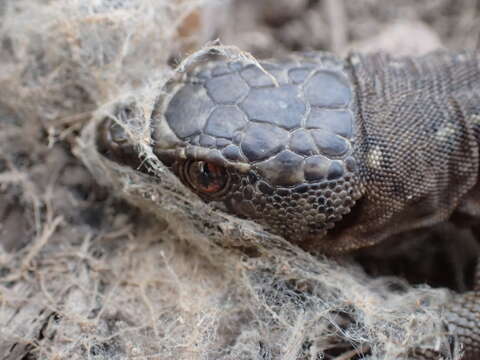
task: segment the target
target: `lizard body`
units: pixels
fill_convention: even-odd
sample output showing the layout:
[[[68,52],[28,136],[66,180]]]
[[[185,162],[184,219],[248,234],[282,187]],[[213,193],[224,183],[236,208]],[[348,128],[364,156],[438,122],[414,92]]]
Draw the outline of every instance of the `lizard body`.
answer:
[[[480,215],[478,172],[480,135],[480,55],[474,52],[452,53],[442,51],[416,58],[394,58],[385,54],[362,55],[354,54],[343,60],[324,52],[294,55],[282,60],[266,60],[258,65],[234,61],[217,61],[204,63],[168,83],[158,100],[150,123],[155,155],[175,172],[182,181],[205,200],[227,211],[260,223],[270,230],[314,253],[338,254],[378,243],[397,233],[435,224],[446,219],[455,211],[475,218]],[[465,346],[465,359],[474,359],[480,356],[480,293],[474,291],[461,295],[446,307],[448,327]],[[105,155],[119,162],[139,167],[139,157],[120,124],[110,120],[103,123],[99,133],[99,146]]]

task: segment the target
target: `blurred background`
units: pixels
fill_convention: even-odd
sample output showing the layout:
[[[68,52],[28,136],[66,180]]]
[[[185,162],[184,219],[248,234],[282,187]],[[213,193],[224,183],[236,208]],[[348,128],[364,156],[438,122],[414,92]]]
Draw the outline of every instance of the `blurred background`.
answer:
[[[475,0],[463,0],[459,1],[447,0],[386,2],[378,0],[361,0],[357,1],[339,0],[239,0],[230,2],[222,8],[204,12],[202,20],[204,28],[214,27],[212,38],[217,37],[226,44],[234,44],[261,57],[274,56],[286,51],[313,50],[327,50],[342,54],[354,49],[371,51],[378,50],[387,50],[399,54],[424,52],[440,46],[452,49],[477,48],[479,44],[480,23],[479,19],[480,3]]]

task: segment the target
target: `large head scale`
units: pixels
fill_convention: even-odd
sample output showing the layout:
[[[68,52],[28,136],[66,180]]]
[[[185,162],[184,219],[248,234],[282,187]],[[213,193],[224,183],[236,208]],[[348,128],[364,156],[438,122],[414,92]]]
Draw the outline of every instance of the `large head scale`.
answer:
[[[201,64],[178,79],[167,84],[164,95],[158,100],[152,119],[152,136],[156,155],[176,173],[182,181],[208,202],[220,204],[228,211],[263,224],[271,230],[295,242],[321,237],[348,212],[361,195],[355,181],[356,173],[353,152],[355,101],[351,84],[342,62],[332,57],[316,55],[311,57],[305,55],[278,62],[265,61],[258,65],[233,61],[220,61]]]

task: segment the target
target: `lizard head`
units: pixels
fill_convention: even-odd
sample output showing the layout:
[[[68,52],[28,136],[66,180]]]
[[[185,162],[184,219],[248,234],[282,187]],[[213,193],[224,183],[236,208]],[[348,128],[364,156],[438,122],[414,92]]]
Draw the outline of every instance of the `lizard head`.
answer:
[[[169,82],[157,102],[151,120],[151,136],[156,156],[176,174],[182,182],[207,202],[215,204],[226,211],[262,224],[270,231],[298,243],[312,238],[319,239],[349,212],[361,194],[358,186],[353,146],[355,127],[354,94],[342,63],[329,55],[311,57],[307,55],[278,62],[262,62],[261,66],[233,61],[219,61],[205,63]],[[106,121],[102,126],[100,137],[102,149],[117,161],[134,164],[137,156],[121,126],[113,121]]]

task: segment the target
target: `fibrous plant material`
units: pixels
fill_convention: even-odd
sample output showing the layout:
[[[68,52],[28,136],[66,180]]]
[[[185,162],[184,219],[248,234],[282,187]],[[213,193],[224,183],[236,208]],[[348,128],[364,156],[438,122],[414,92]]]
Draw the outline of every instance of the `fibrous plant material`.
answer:
[[[275,236],[266,233],[258,226],[214,210],[192,195],[153,155],[148,130],[151,109],[166,80],[175,74],[168,63],[188,65],[211,47],[187,58],[186,54],[209,40],[207,27],[218,27],[212,20],[204,22],[205,14],[220,6],[224,11],[244,5],[205,1],[100,0],[96,1],[11,1],[0,3],[0,283],[0,358],[5,359],[29,358],[118,359],[132,358],[147,359],[391,359],[405,358],[414,348],[425,347],[448,351],[448,339],[441,321],[440,305],[449,299],[448,291],[412,286],[397,278],[373,278],[348,259],[315,258]],[[96,125],[107,116],[122,122],[121,111],[128,108],[137,120],[124,124],[154,171],[150,176],[115,164],[100,155],[95,147]],[[227,56],[245,56],[230,47],[212,47]],[[308,2],[301,2],[293,13],[299,18]],[[267,43],[272,53],[276,42]],[[218,18],[219,30],[226,24]]]

